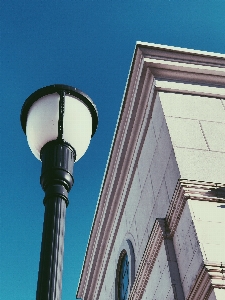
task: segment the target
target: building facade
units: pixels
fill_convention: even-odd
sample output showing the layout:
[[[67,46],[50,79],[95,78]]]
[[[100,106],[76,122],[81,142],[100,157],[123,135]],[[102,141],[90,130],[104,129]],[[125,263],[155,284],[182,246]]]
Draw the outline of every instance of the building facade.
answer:
[[[211,53],[144,43],[137,43],[118,120],[89,241],[78,290],[77,297],[86,300],[121,300],[208,299],[225,299],[225,81],[225,55]]]

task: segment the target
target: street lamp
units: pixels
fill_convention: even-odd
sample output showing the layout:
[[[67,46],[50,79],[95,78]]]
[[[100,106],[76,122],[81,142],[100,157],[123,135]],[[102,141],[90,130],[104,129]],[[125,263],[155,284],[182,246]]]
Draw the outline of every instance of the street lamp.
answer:
[[[73,168],[74,162],[79,160],[85,153],[89,145],[91,138],[94,134],[97,128],[98,120],[98,116],[96,108],[92,101],[87,95],[75,88],[65,85],[56,84],[39,89],[27,98],[22,108],[20,117],[22,128],[27,137],[30,148],[35,157],[42,161],[42,168],[40,182],[45,194],[44,200],[45,210],[42,239],[36,298],[38,300],[61,300],[63,258],[64,246],[65,218],[66,208],[68,205],[68,194],[74,182],[73,175]]]

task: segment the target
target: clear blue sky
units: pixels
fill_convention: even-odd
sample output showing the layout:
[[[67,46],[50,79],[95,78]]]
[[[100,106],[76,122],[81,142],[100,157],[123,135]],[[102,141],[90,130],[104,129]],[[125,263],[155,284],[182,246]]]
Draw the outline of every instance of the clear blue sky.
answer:
[[[0,151],[1,167],[0,210],[0,299],[15,300],[31,300],[35,298],[44,209],[42,202],[44,194],[39,183],[41,164],[33,155],[30,150],[20,124],[20,110],[25,99],[37,89],[50,84],[61,83],[74,86],[82,90],[90,96],[97,106],[99,113],[99,127],[86,154],[74,167],[75,183],[69,196],[70,204],[67,209],[63,283],[63,300],[73,300],[75,296],[92,222],[110,147],[136,41],[149,42],[216,52],[225,53],[225,1],[209,0],[108,0],[47,0],[2,0],[0,6],[0,67],[1,117],[0,136],[1,146]]]

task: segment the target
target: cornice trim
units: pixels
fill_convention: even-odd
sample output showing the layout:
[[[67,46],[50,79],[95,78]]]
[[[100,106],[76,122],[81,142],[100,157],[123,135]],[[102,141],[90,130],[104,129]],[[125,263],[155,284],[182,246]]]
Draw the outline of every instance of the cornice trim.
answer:
[[[225,85],[225,67],[214,67],[202,65],[187,63],[183,63],[171,61],[166,61],[154,59],[150,59],[146,58],[145,61],[145,67],[150,69],[155,78],[160,79],[174,80],[176,81],[202,84],[215,86],[219,86],[224,87]]]
[[[85,260],[81,278],[77,294],[77,297],[92,299],[98,299],[98,294],[104,278],[105,266],[109,259],[112,248],[118,229],[118,225],[122,216],[130,186],[133,180],[134,172],[141,150],[141,145],[143,144],[145,136],[151,116],[155,96],[154,91],[154,78],[148,68],[143,73],[142,57],[140,54],[140,62],[136,65],[139,75],[133,83],[132,92],[129,90],[129,101],[125,102],[122,109],[122,114],[120,117],[119,124],[112,149],[111,156],[109,160],[105,178],[93,225]],[[142,76],[142,85],[138,84],[140,80],[139,76]],[[94,283],[91,278],[98,278]]]
[[[187,298],[187,300],[204,300],[208,299],[211,293],[214,288],[221,288],[225,289],[225,275],[224,277],[225,270],[225,266],[221,264],[220,265],[213,263],[207,263],[202,267],[196,280]]]
[[[140,146],[144,140],[148,125],[147,119],[150,119],[152,110],[150,108],[156,96],[151,92],[155,88],[151,88],[154,84],[153,78],[150,72],[147,69],[141,95],[140,93],[139,98],[138,107],[131,109],[130,114],[126,118],[127,126],[130,126],[124,130],[123,125],[120,129],[127,133],[119,143],[119,153],[115,168],[115,179],[110,178],[112,190],[110,192],[104,200],[106,212],[102,214],[103,217],[99,224],[99,238],[96,244],[101,244],[101,251],[97,251],[93,260],[95,266],[92,278],[98,278],[98,281],[94,289],[89,291],[89,295],[97,299],[99,298],[100,288],[103,282],[106,269],[105,267],[108,263],[121,220],[132,181],[133,181],[134,171],[136,167],[141,150]],[[131,119],[133,123],[127,121]],[[147,80],[150,86],[146,84]],[[108,244],[104,242],[108,240]]]
[[[145,56],[154,57],[160,57],[164,59],[168,58],[178,60],[178,59],[182,61],[196,61],[201,62],[207,64],[217,65],[221,65],[220,58],[225,59],[225,54],[218,53],[199,50],[184,48],[172,46],[158,44],[138,41],[137,40],[136,47],[140,49]],[[149,50],[149,49],[151,49],[151,54]]]
[[[182,214],[185,204],[188,199],[192,200],[205,201],[223,203],[225,203],[225,186],[224,184],[205,182],[201,181],[201,182],[193,180],[180,179],[178,182],[173,195],[171,203],[166,216],[166,220],[172,236],[173,236],[175,232]]]
[[[187,298],[187,300],[207,300],[210,295],[213,289],[212,285],[211,284],[211,280],[206,268],[203,266],[191,291]]]
[[[156,87],[157,91],[177,93],[178,94],[184,94],[200,96],[207,97],[211,97],[216,98],[225,99],[225,87],[213,86],[207,86],[199,84],[189,82],[189,83],[174,81],[160,79],[156,79],[155,81],[156,83]]]

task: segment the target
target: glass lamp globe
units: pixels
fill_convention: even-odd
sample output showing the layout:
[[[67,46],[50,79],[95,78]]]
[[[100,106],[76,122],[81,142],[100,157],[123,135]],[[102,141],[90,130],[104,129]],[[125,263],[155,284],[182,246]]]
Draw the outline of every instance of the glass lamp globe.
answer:
[[[91,138],[94,134],[97,128],[98,120],[98,115],[97,110],[91,99],[86,94],[75,88],[65,85],[57,84],[45,87],[38,90],[28,97],[22,108],[21,115],[21,123],[23,130],[26,134],[29,146],[33,154],[40,160],[40,153],[43,146],[47,143],[51,141],[57,140],[65,142],[72,146],[76,153],[76,161],[78,161],[85,153],[89,145]]]

